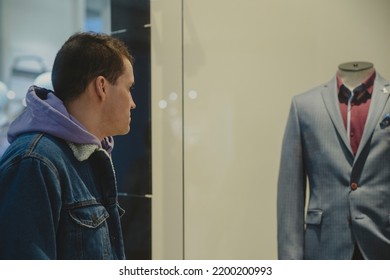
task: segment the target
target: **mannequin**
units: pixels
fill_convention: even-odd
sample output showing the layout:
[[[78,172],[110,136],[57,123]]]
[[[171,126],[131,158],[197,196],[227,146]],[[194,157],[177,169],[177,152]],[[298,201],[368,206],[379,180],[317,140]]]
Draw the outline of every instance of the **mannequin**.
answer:
[[[372,63],[368,62],[348,62],[339,65],[337,74],[343,82],[346,87],[351,91],[358,86],[368,78],[372,75],[375,69]]]
[[[278,259],[335,260],[368,259],[377,260],[390,260],[390,229],[388,225],[390,190],[389,186],[390,176],[389,168],[390,148],[389,142],[390,130],[386,117],[390,112],[390,83],[374,71],[373,63],[361,62],[352,62],[339,65],[337,75],[327,82],[293,97],[283,139],[278,181],[277,201],[278,245]],[[348,92],[344,87],[339,89],[338,77],[348,87],[353,88],[354,92]]]

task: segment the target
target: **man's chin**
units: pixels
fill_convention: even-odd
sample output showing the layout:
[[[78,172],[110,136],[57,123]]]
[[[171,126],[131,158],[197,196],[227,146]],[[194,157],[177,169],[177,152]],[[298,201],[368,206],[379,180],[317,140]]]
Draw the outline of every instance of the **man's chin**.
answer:
[[[125,129],[121,135],[125,135],[129,133],[131,131],[131,127],[130,126],[126,129]]]
[[[130,131],[130,127],[126,128],[128,129],[124,129],[120,131],[119,131],[113,135],[111,136],[122,136],[128,134]]]

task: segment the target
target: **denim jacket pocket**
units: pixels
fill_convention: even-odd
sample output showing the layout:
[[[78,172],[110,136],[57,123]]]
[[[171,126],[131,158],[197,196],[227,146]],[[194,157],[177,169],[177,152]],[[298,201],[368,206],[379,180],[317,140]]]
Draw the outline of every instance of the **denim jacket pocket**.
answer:
[[[322,210],[318,209],[310,209],[307,211],[306,220],[306,224],[309,225],[320,225],[322,221],[322,218],[323,214]]]
[[[109,213],[105,207],[95,201],[85,201],[82,205],[78,204],[74,205],[69,205],[67,210],[64,213],[61,225],[62,229],[59,236],[58,259],[113,259],[109,228]]]
[[[104,206],[100,205],[92,205],[84,207],[76,208],[69,210],[69,214],[72,219],[78,224],[82,226],[84,226],[88,228],[96,228],[100,226],[109,216],[108,212],[107,211]]]
[[[127,212],[118,204],[117,203],[118,214],[119,212],[119,217],[122,218],[122,216]]]

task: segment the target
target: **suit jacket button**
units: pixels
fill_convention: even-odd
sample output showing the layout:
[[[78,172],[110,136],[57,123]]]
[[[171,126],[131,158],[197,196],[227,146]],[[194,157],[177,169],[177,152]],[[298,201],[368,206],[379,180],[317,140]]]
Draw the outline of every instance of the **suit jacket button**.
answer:
[[[351,183],[351,186],[350,186],[353,191],[357,189],[358,188],[358,184],[356,183]]]

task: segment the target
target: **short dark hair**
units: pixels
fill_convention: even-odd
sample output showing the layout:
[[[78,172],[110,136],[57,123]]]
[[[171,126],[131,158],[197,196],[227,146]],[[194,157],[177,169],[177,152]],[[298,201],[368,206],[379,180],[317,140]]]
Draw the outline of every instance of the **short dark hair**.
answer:
[[[110,83],[115,84],[117,79],[124,71],[124,66],[123,59],[127,58],[133,66],[134,59],[129,52],[126,45],[120,40],[109,35],[101,33],[84,32],[82,33],[76,33],[70,37],[66,41],[58,52],[55,59],[52,70],[52,82],[54,90],[56,96],[64,102],[71,100],[77,97],[84,91],[91,80],[99,76],[104,76]]]

